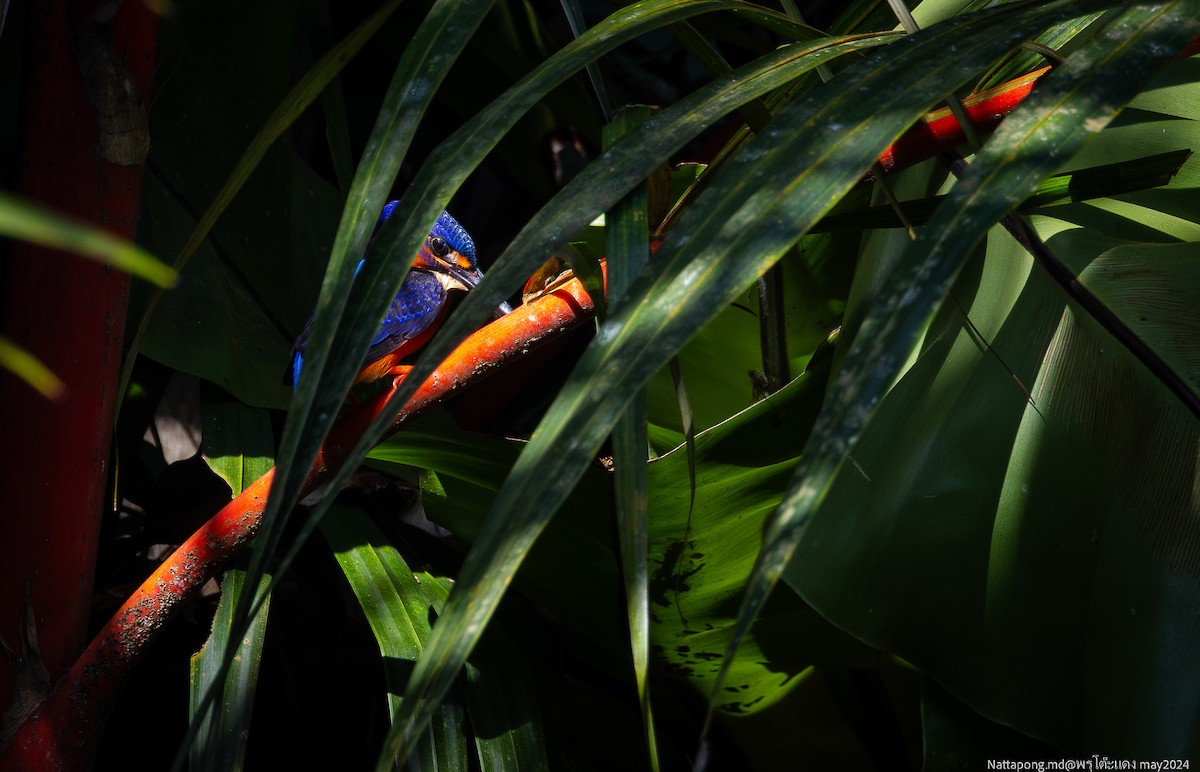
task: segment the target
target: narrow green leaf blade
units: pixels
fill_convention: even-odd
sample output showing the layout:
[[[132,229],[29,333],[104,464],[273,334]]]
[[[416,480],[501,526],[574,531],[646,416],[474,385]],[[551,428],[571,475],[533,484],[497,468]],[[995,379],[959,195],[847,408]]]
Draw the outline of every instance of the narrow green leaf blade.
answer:
[[[65,384],[47,366],[29,352],[16,345],[6,337],[0,336],[0,366],[19,377],[44,396],[50,399],[57,399],[65,392]]]
[[[1193,153],[1189,150],[1179,150],[1128,161],[1120,162],[1054,175],[1039,183],[1034,194],[1020,204],[1017,210],[1023,212],[1156,188],[1167,184]],[[874,206],[864,210],[843,212],[826,218],[814,228],[814,232],[842,229],[894,228],[903,227],[892,206]],[[908,221],[915,225],[926,225],[936,208],[947,198],[943,195],[914,201],[902,202],[900,207]]]
[[[234,612],[237,599],[245,584],[245,572],[240,566],[226,570],[211,634],[200,651],[191,658],[191,681],[189,695],[189,721],[200,721],[198,738],[189,749],[190,767],[197,770],[229,770],[243,767],[270,607],[269,593],[260,592],[261,608],[240,639],[235,641]],[[201,412],[204,429],[201,450],[206,463],[228,483],[234,497],[273,466],[273,434],[268,413],[232,401],[208,385],[202,385]],[[236,653],[222,679],[223,656],[231,647]],[[220,699],[203,706],[204,696],[211,690],[219,691]]]
[[[430,612],[436,610],[426,605],[412,572],[395,549],[361,511],[338,504],[332,516],[323,521],[320,528],[363,611],[384,659],[415,662],[430,632]],[[388,689],[389,715],[395,715],[407,673],[398,673],[396,667],[389,666],[384,668]]]
[[[648,438],[645,390],[641,389],[631,400],[624,415],[618,419],[612,435],[616,508],[635,681],[642,714],[651,770],[658,771],[659,763],[653,713],[647,681],[650,661],[650,640],[648,536],[647,512],[648,490],[647,467]],[[627,289],[649,260],[648,198],[645,184],[641,185],[610,209],[605,218],[607,246],[609,290],[615,308],[619,308]],[[654,110],[646,106],[628,106],[619,111],[614,122],[605,127],[604,134],[607,146],[650,118]]]
[[[265,592],[258,596],[259,610],[241,637],[235,640],[234,613],[237,599],[245,584],[245,572],[239,569],[226,571],[220,600],[210,636],[200,651],[192,657],[190,667],[189,719],[198,729],[198,737],[189,749],[189,765],[192,770],[242,770],[253,709],[258,674],[269,614],[270,598]],[[221,695],[204,709],[204,696],[214,691]],[[234,656],[226,671],[222,668],[224,656],[232,648]]]
[[[68,251],[108,264],[163,287],[171,287],[176,279],[176,272],[137,245],[115,236],[104,230],[59,215],[47,209],[6,193],[0,193],[0,234],[36,243],[46,247]]]

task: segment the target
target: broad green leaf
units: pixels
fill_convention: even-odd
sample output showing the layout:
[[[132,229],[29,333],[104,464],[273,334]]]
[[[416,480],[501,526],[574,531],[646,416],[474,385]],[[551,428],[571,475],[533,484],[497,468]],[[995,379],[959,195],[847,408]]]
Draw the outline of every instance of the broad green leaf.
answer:
[[[216,232],[200,246],[183,269],[181,283],[160,302],[142,340],[142,353],[159,362],[217,384],[247,404],[281,409],[289,404],[292,390],[283,384],[283,374],[289,365],[292,342],[306,320],[294,310],[311,307],[336,226],[341,199],[337,191],[302,162],[296,161],[288,172],[275,163],[271,173],[284,196],[269,195],[274,207],[291,214],[284,220],[272,216],[253,221],[243,209],[250,207],[239,199],[227,214],[254,234],[246,239],[225,238],[239,227],[218,224]],[[149,243],[167,245],[185,237],[196,225],[192,214],[153,176],[144,183],[147,211],[141,224],[142,235]]]
[[[1200,107],[1186,95],[1195,90],[1196,75],[1200,69],[1200,60],[1192,57],[1172,63],[1167,67],[1136,97],[1128,103],[1131,108],[1194,120],[1200,120]]]
[[[241,770],[244,766],[246,745],[249,737],[256,688],[270,605],[269,594],[260,595],[259,610],[239,640],[233,640],[235,603],[244,586],[245,576],[243,569],[234,568],[226,572],[222,587],[222,595],[213,624],[212,633],[200,651],[192,657],[190,666],[189,721],[197,727],[198,737],[189,749],[189,767],[196,770]],[[236,654],[226,669],[222,664],[229,649]],[[218,695],[205,710],[204,698],[211,693]]]
[[[805,536],[787,579],[836,623],[874,645],[899,652],[984,716],[1068,748],[1106,749],[1111,758],[1119,742],[1125,755],[1163,741],[1165,728],[1190,723],[1194,711],[1167,690],[1186,681],[1196,637],[1183,626],[1167,649],[1142,626],[1192,619],[1188,579],[1170,574],[1181,555],[1159,536],[1161,559],[1149,555],[1151,520],[1140,535],[1133,524],[1139,512],[1154,518],[1194,511],[1194,503],[1177,497],[1193,485],[1183,453],[1197,441],[1195,423],[1179,419],[1167,397],[1141,378],[1129,394],[1129,366],[1121,361],[1096,366],[1100,340],[1074,322],[1060,332],[1062,297],[1010,240],[998,235],[980,263],[970,265],[953,292],[993,351],[984,349],[953,306],[940,315],[924,353],[884,401]],[[1160,717],[1161,729],[1129,725],[1128,712],[1093,711],[1086,705],[1100,696],[1080,686],[1094,682],[1123,688],[1121,704],[1154,713],[1156,700],[1169,700],[1179,718]],[[1099,406],[1119,403],[1134,411],[1127,417]],[[1123,587],[1121,604],[1111,598],[1112,586]],[[1146,670],[1159,667],[1172,675],[1153,677]],[[1047,350],[1057,338],[1055,357],[1047,362]],[[1041,631],[1035,642],[1026,633],[1034,625]],[[1117,680],[1109,663],[1123,662]],[[920,449],[897,454],[896,447]]]
[[[648,487],[654,573],[651,585],[653,632],[657,652],[675,674],[685,676],[705,694],[711,690],[736,617],[736,604],[759,551],[762,526],[782,498],[787,479],[822,403],[831,357],[828,353],[784,389],[696,437],[696,504],[692,507],[686,455],[683,446],[650,463]],[[755,637],[739,650],[721,698],[722,711],[744,715],[766,709],[785,697],[794,678],[815,661],[870,662],[876,655],[833,630],[802,604],[783,602],[761,616]]]
[[[380,530],[360,511],[339,505],[320,527],[365,614],[384,661],[390,714],[396,711],[407,675],[429,636],[432,621],[440,612],[452,586],[449,580],[424,571],[414,573]],[[464,732],[464,706],[455,702],[442,707],[440,719],[410,760],[408,768],[467,769],[468,745],[473,744],[483,769],[546,769],[536,698],[521,671],[529,666],[522,655],[501,636],[495,636],[477,652],[477,665],[472,665],[464,691],[466,711],[470,712],[473,743],[469,743]]]
[[[429,636],[432,616],[439,612],[450,587],[449,580],[423,572],[417,575],[408,567],[403,558],[365,514],[354,508],[338,505],[335,516],[323,522],[321,530],[364,613],[385,660],[415,661]],[[385,669],[388,682],[390,715],[395,712],[406,674],[394,666]]]
[[[620,585],[615,546],[608,518],[613,508],[611,475],[595,468],[588,471],[577,488],[579,498],[572,507],[572,517],[555,520],[530,555],[515,583],[539,603],[554,609],[557,618],[602,659],[623,659],[628,648],[627,631],[606,626],[596,629],[595,618],[621,618],[621,605],[617,602]],[[431,416],[410,424],[371,451],[369,464],[415,482],[419,476],[412,471],[413,467],[436,474],[439,486],[435,491],[422,484],[423,506],[430,519],[467,541],[475,540],[497,491],[501,488],[521,450],[518,444],[442,425]],[[588,604],[578,604],[578,597],[592,598]]]
[[[204,244],[182,271],[179,291],[166,294],[156,308],[154,323],[148,326],[140,342],[142,354],[165,365],[213,382],[251,406],[274,407],[286,404],[287,391],[281,380],[290,345],[263,306],[255,288],[236,266],[249,259],[246,253],[224,254],[210,243]],[[159,180],[150,176],[143,187],[147,210],[141,224],[142,238],[163,248],[176,235],[188,232],[194,221]],[[259,230],[270,233],[280,224],[265,219]],[[265,362],[278,362],[277,368],[263,368]],[[133,302],[136,306],[139,296],[135,292]]]
[[[243,768],[270,605],[269,595],[264,594],[261,609],[239,642],[232,642],[234,607],[245,578],[243,568],[235,567],[225,572],[221,595],[210,636],[200,651],[191,658],[191,680],[189,698],[189,720],[199,724],[198,737],[189,750],[190,767],[194,769],[229,770]],[[234,497],[273,466],[273,435],[269,419],[264,411],[252,409],[215,393],[215,389],[202,384],[201,411],[203,426],[202,452],[207,465],[228,483]],[[222,670],[224,654],[231,647],[238,653],[226,672]],[[221,695],[206,710],[201,703],[210,689]]]
[[[482,772],[504,772],[551,769],[545,748],[543,722],[534,688],[535,674],[527,652],[516,645],[499,626],[490,627],[488,640],[477,649],[467,670],[466,706],[473,730],[476,750]]]
[[[266,411],[250,408],[219,393],[206,383],[201,383],[201,413],[203,426],[201,450],[207,465],[227,483],[235,496],[270,470],[273,465],[273,432],[269,416]]]
[[[1042,275],[990,240],[982,273],[965,273],[953,293],[989,346],[943,325],[955,311],[940,314],[943,326],[925,330],[934,308],[982,232],[1106,123],[1114,112],[1198,28],[1195,2],[1130,11],[1053,73],[989,141],[887,282],[865,320],[798,469],[796,481],[770,530],[762,575],[777,570],[796,548],[787,581],[830,620],[874,645],[897,651],[981,713],[1075,751],[1187,756],[1197,705],[1176,686],[1187,681],[1197,642],[1189,633],[1170,645],[1176,656],[1144,651],[1145,631],[1194,614],[1195,584],[1170,575],[1170,561],[1155,561],[1138,542],[1137,527],[1170,532],[1192,511],[1193,462],[1179,459],[1182,448],[1194,448],[1196,426],[1140,366],[1134,366],[1091,322],[1061,315],[1062,298]],[[1145,487],[1121,472],[1146,457],[1154,458]],[[921,334],[927,340],[911,370],[888,392]],[[1101,687],[1097,677],[1122,661],[1121,678]],[[759,590],[752,590],[742,620],[753,614]],[[1035,685],[1043,699],[1027,699]],[[1175,721],[1162,713],[1171,704]]]
[[[425,572],[412,572],[397,551],[362,512],[339,506],[334,516],[323,521],[321,528],[364,611],[383,656],[388,687],[389,714],[394,716],[411,666],[429,636],[431,622],[443,607],[451,586],[449,579]],[[410,769],[467,770],[470,766],[462,697],[457,691],[441,705],[426,737],[411,755],[406,766]]]

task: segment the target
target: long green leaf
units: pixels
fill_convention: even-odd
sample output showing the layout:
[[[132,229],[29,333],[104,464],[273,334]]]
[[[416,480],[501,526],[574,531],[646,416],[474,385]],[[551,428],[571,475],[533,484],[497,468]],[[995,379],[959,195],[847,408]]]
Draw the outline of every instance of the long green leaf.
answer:
[[[434,605],[427,604],[419,581],[395,549],[362,512],[345,506],[337,506],[335,515],[322,523],[321,530],[362,609],[384,659],[415,662],[429,635],[431,615],[440,611],[441,599]],[[406,674],[389,665],[385,669],[389,695],[388,699],[389,715],[395,715]],[[440,585],[446,581],[428,577],[422,578]],[[441,590],[448,595],[448,585]]]
[[[163,287],[171,287],[176,279],[176,272],[133,243],[117,237],[106,231],[57,214],[45,208],[5,193],[0,193],[0,234],[36,243],[46,247],[68,251],[108,264]]]
[[[534,690],[535,674],[530,664],[527,652],[521,649],[500,630],[491,628],[488,641],[474,653],[467,672],[466,705],[473,729],[476,750],[482,772],[504,772],[541,771],[550,769],[545,747],[543,725]]]
[[[189,750],[190,768],[196,770],[241,770],[243,766],[270,606],[269,594],[261,595],[259,611],[245,632],[235,642],[234,613],[236,599],[245,586],[245,571],[234,567],[226,572],[222,587],[222,594],[210,636],[200,651],[191,658],[190,667],[189,718],[200,734]],[[236,657],[226,670],[222,667],[225,654],[232,647]],[[218,692],[221,698],[206,705],[204,697],[211,692]]]
[[[6,337],[0,336],[0,366],[23,380],[48,399],[57,399],[65,393],[66,385],[43,362],[26,350],[16,345]]]
[[[452,582],[424,571],[415,575],[394,547],[363,512],[338,504],[332,516],[322,521],[321,529],[364,612],[383,657],[390,714],[395,714],[411,663],[416,660],[430,634],[432,621],[442,610]],[[465,707],[470,713],[476,751],[483,770],[547,769],[536,702],[531,695],[528,677],[520,673],[525,663],[522,654],[506,642],[498,650],[494,644],[478,651],[465,688]],[[441,725],[429,732],[408,763],[414,769],[431,765],[437,769],[466,768],[467,744],[462,733],[463,706],[451,705],[442,715]]]
[[[651,769],[658,772],[659,762],[653,714],[647,680],[650,660],[650,639],[647,492],[647,455],[648,445],[645,390],[633,397],[624,415],[618,420],[612,436],[617,515],[635,681],[643,719]],[[608,286],[612,310],[619,308],[625,293],[649,258],[649,229],[646,188],[643,184],[633,191],[606,214]],[[605,140],[608,145],[650,117],[653,111],[648,107],[624,107],[617,115],[617,120],[605,128]]]
[[[605,324],[533,437],[500,495],[408,688],[406,701],[385,751],[388,760],[403,752],[426,724],[431,706],[446,691],[521,560],[615,422],[630,395],[692,335],[773,262],[856,182],[886,145],[935,102],[974,75],[1000,54],[1044,25],[1104,4],[1054,2],[1012,5],[940,25],[879,52],[807,98],[779,112],[771,129],[757,137],[713,178],[710,189],[680,221],[631,295],[629,305]],[[482,284],[459,312],[491,300]],[[562,223],[549,227],[539,222],[551,242]],[[948,46],[961,53],[953,62],[944,53]]]

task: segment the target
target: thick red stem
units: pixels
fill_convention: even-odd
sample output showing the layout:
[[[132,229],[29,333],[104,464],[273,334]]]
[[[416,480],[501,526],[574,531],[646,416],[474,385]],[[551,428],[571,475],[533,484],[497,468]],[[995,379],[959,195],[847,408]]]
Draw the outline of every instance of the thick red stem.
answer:
[[[879,157],[879,164],[888,173],[910,166],[963,144],[966,140],[965,132],[947,108],[929,114],[908,130]],[[977,136],[989,135],[999,124],[1031,91],[1037,80],[1051,68],[1046,67],[964,100],[967,115]]]
[[[15,242],[5,263],[2,334],[40,358],[65,382],[66,392],[59,401],[49,401],[6,372],[0,374],[0,421],[6,441],[0,444],[0,468],[4,471],[5,514],[0,523],[0,634],[14,650],[23,641],[22,610],[29,597],[41,656],[51,678],[61,677],[75,661],[86,639],[98,534],[110,475],[111,441],[129,284],[128,275],[76,256]],[[84,84],[82,51],[100,52],[109,73],[122,71],[145,92],[153,64],[157,19],[139,3],[130,3],[111,28],[109,16],[99,26],[83,24],[97,3],[43,0],[30,4],[26,33],[18,194],[129,239],[135,235],[142,177],[141,165],[119,165],[102,157],[100,125],[107,125]],[[0,657],[0,706],[31,696],[13,694],[18,670],[37,658],[37,651],[25,658]],[[103,82],[93,65],[93,86]],[[85,33],[82,45],[73,31]]]
[[[966,142],[966,134],[949,109],[942,109],[929,114],[907,131],[879,157],[879,164],[888,173],[907,167],[959,146]],[[994,131],[1004,117],[1027,97],[1040,77],[1052,68],[1045,67],[963,100],[967,115],[977,136],[982,137]],[[1200,38],[1196,38],[1176,58],[1185,59],[1200,52]]]

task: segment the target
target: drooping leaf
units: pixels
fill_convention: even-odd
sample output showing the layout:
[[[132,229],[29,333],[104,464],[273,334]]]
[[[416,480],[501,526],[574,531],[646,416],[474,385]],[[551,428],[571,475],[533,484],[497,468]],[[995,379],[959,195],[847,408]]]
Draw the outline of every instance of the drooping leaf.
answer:
[[[0,366],[14,374],[49,399],[56,399],[64,393],[65,384],[43,363],[29,352],[15,345],[7,338],[0,336]]]
[[[117,238],[106,231],[59,215],[47,209],[6,193],[0,193],[0,235],[30,241],[46,247],[59,249],[104,262],[162,287],[173,286],[177,273],[144,249],[123,239]]]

